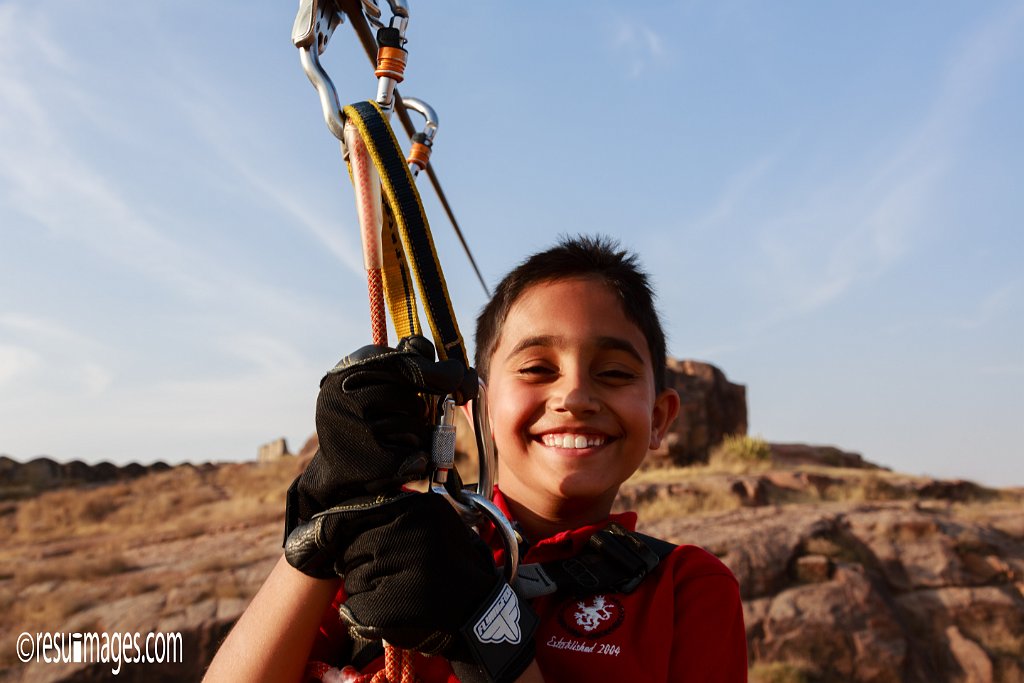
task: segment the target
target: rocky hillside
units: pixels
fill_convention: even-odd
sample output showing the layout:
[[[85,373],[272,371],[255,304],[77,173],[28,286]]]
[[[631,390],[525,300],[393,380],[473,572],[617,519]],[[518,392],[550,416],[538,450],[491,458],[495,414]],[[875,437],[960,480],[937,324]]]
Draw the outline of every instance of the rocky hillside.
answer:
[[[643,530],[674,541],[699,544],[718,554],[739,577],[745,602],[752,681],[1024,681],[1024,490],[989,490],[967,482],[913,478],[876,468],[840,451],[793,446],[769,448],[752,440],[733,440],[731,457],[713,457],[705,467],[647,469],[624,486],[618,504],[640,509]],[[222,638],[279,557],[284,490],[309,456],[261,463],[177,467],[131,479],[45,492],[0,503],[0,681],[110,681],[109,667],[18,662],[14,640],[22,631],[182,632],[185,661],[161,666],[123,664],[118,681],[197,680]]]

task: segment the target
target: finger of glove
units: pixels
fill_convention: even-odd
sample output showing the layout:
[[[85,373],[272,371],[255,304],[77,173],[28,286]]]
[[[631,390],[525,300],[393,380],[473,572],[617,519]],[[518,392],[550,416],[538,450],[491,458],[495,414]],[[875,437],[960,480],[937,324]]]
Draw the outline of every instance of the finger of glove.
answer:
[[[298,480],[296,501],[298,518],[307,520],[317,513],[359,496],[396,490],[409,481],[425,476],[430,458],[421,451],[411,451],[401,458],[395,457],[393,452],[380,448],[367,432],[358,448],[350,449],[348,440],[337,449],[323,444]],[[358,452],[360,457],[344,457],[344,467],[339,467],[337,457],[327,457],[324,452],[339,450],[344,453]]]
[[[424,375],[424,390],[440,395],[445,394],[453,394],[460,405],[476,397],[478,390],[478,378],[474,368],[467,368],[461,360],[445,359],[428,367],[424,365],[421,370]],[[397,346],[398,351],[415,351],[423,358],[429,361],[434,361],[434,346],[422,336],[413,336],[402,339]]]
[[[342,559],[346,549],[354,539],[369,529],[390,523],[403,509],[401,500],[418,494],[404,492],[389,496],[376,496],[352,500],[314,515],[309,519],[299,522],[290,516],[286,521],[285,556],[290,564],[304,573],[319,578],[331,578],[342,574]],[[292,506],[292,492],[302,483],[299,477],[289,490],[289,506]]]
[[[363,364],[378,357],[390,355],[395,353],[395,349],[387,346],[370,344],[362,347],[342,358],[331,371],[332,373]]]
[[[355,445],[356,451],[350,455],[357,458],[366,438],[384,442],[396,434],[409,435],[414,439],[406,445],[418,449],[430,440],[431,426],[427,418],[426,403],[418,394],[408,391],[389,391],[387,387],[378,386],[351,393],[341,393],[322,391],[316,401],[316,432],[321,438],[322,445],[346,444],[350,450]],[[329,449],[331,456],[346,457],[345,452],[334,454],[334,449]],[[393,439],[395,443],[406,443],[405,436],[400,439]]]
[[[466,368],[459,360],[430,361],[414,353],[396,353],[390,356],[376,358],[371,363],[353,370],[342,377],[342,390],[351,391],[376,384],[398,387],[403,387],[435,395],[444,395],[463,391],[466,380]]]
[[[412,335],[402,338],[396,346],[396,350],[403,352],[410,352],[415,353],[428,360],[433,362],[436,358],[435,347],[429,340],[421,335]]]
[[[344,358],[326,374],[321,382],[321,386],[333,377],[341,380],[346,390],[369,382],[382,381],[390,383],[401,378],[408,383],[417,384],[420,373],[418,368],[422,365],[428,365],[435,362],[432,357],[428,358],[413,350],[405,348],[398,350],[380,346],[367,346]]]

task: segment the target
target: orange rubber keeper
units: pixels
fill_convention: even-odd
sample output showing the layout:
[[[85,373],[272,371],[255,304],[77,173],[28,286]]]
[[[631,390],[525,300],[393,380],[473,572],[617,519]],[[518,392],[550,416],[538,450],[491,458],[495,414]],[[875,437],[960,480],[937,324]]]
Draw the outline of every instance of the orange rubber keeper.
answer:
[[[404,77],[404,72],[407,61],[407,52],[402,48],[385,46],[378,49],[377,66],[374,74],[379,78],[386,77],[394,79],[397,82],[401,82]]]
[[[431,148],[423,143],[415,142],[412,146],[407,161],[411,164],[415,164],[420,170],[424,170],[428,164],[431,152]]]

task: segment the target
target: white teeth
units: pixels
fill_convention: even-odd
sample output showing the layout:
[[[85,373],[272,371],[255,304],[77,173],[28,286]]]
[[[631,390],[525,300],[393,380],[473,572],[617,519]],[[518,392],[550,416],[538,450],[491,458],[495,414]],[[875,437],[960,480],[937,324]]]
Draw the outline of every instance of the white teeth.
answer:
[[[546,446],[567,449],[581,449],[600,446],[605,443],[606,438],[602,436],[590,436],[575,434],[547,434],[542,436],[542,441]]]

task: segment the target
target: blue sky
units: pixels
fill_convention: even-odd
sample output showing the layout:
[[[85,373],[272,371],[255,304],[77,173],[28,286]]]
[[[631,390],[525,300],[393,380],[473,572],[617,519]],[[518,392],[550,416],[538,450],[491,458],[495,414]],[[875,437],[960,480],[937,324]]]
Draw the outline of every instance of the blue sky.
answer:
[[[1024,486],[1024,191],[1024,2],[957,3],[661,2],[465,3],[411,0],[410,63],[402,93],[429,101],[441,118],[433,162],[486,277],[492,284],[521,258],[567,232],[604,232],[639,251],[655,279],[672,355],[711,361],[748,388],[751,432],[772,440],[834,444],[901,471]],[[297,3],[6,1],[0,14],[0,454],[115,462],[248,459],[262,442],[284,435],[296,447],[312,432],[317,383],[324,370],[367,338],[358,233],[347,175],[289,37]],[[432,196],[424,196],[462,327],[467,334],[485,297]],[[375,94],[374,76],[346,25],[323,58],[345,102]]]

